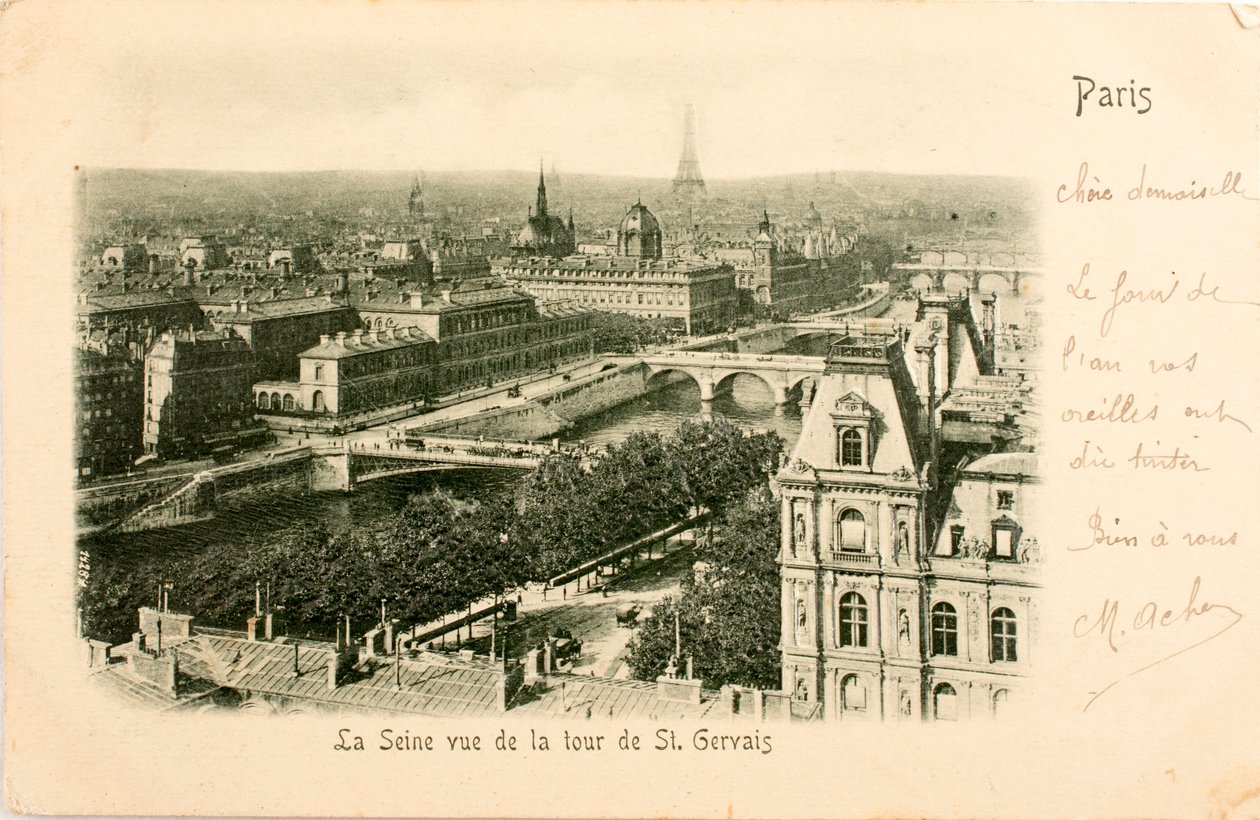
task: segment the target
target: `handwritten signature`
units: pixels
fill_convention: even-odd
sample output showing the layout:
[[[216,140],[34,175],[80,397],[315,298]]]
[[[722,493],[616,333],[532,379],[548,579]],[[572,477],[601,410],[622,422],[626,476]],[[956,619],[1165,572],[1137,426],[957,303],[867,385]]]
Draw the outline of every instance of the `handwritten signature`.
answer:
[[[1156,601],[1149,601],[1139,607],[1130,620],[1121,618],[1121,601],[1106,598],[1096,615],[1082,614],[1075,621],[1073,627],[1074,638],[1082,639],[1090,636],[1103,637],[1113,653],[1119,653],[1130,636],[1144,633],[1151,634],[1188,625],[1193,620],[1215,610],[1231,614],[1233,619],[1213,633],[1127,673],[1098,690],[1092,692],[1082,711],[1086,711],[1103,695],[1125,680],[1132,678],[1174,658],[1216,639],[1239,623],[1244,617],[1242,613],[1227,604],[1198,602],[1201,577],[1195,576],[1185,606],[1178,610],[1162,608]]]

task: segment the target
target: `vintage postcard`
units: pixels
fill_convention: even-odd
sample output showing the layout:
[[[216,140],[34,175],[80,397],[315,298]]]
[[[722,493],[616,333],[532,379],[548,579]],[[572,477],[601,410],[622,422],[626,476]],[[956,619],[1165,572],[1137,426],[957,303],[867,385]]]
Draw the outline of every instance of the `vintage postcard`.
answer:
[[[45,814],[496,817],[1245,816],[1260,814],[1260,703],[1256,697],[1260,513],[1260,14],[1253,6],[1012,3],[139,2],[23,0],[0,11],[5,543],[5,790],[10,811]]]

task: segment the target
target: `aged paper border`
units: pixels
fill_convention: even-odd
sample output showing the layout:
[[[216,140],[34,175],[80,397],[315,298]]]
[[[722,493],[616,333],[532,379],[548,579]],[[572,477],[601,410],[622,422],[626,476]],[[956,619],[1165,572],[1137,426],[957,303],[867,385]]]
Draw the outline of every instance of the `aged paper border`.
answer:
[[[139,3],[24,2],[3,11],[0,104],[3,198],[6,792],[13,811],[124,814],[543,816],[1193,815],[1232,812],[1260,791],[1254,687],[1258,618],[1124,694],[1115,707],[1081,715],[1077,698],[1086,677],[1076,645],[1053,630],[1101,595],[1139,595],[1142,574],[1119,557],[1088,567],[1053,561],[1047,574],[1037,706],[1007,725],[820,727],[762,727],[779,741],[769,756],[724,758],[690,752],[667,759],[605,755],[578,761],[549,757],[337,757],[330,749],[338,719],[259,723],[230,717],[158,718],[119,711],[83,685],[70,605],[69,427],[70,185],[73,165],[112,127],[165,112],[148,110],[143,88],[124,95],[135,107],[104,112],[93,96],[129,79],[113,53],[148,43],[176,78],[195,78],[200,48],[222,48],[224,26],[200,32],[195,10]],[[1235,166],[1256,181],[1259,34],[1243,29],[1227,7],[1122,6],[713,4],[679,7],[644,3],[632,6],[646,38],[699,32],[710,15],[714,38],[743,25],[782,45],[765,53],[794,60],[793,38],[831,34],[836,52],[923,55],[938,47],[944,65],[966,48],[995,49],[1008,58],[1010,77],[958,75],[959,106],[983,105],[985,93],[1023,94],[1009,123],[1010,139],[1047,193],[1084,160],[1125,177],[1135,154],[1216,170]],[[1092,228],[1050,206],[1047,198],[1043,251],[1048,271],[1073,271],[1084,257],[1120,266],[1162,265],[1169,256],[1216,265],[1256,299],[1255,282],[1240,281],[1260,257],[1255,206],[1245,213],[1101,215]],[[262,8],[224,1],[216,9],[238,25],[330,31],[368,47],[400,16],[487,14],[531,32],[544,15],[556,38],[605,38],[602,20],[628,11],[567,4],[492,5],[375,3],[279,3]],[[1150,119],[1073,118],[1069,76],[1083,70],[1155,85],[1162,109]],[[1260,572],[1254,544],[1260,525],[1254,510],[1235,520],[1248,543],[1232,554],[1162,556],[1157,572],[1209,572],[1219,599],[1249,603]],[[1200,351],[1237,361],[1236,374],[1207,374],[1198,389],[1213,396],[1225,389],[1241,406],[1260,407],[1255,353],[1260,323],[1243,324],[1235,337],[1204,336]],[[1186,505],[1210,505],[1225,491],[1244,506],[1260,496],[1254,439],[1212,447],[1227,483],[1186,487]],[[1052,468],[1046,486],[1044,543],[1081,537],[1075,512],[1092,506],[1091,488]],[[1069,305],[1049,278],[1046,303],[1049,351]],[[828,102],[825,78],[832,57],[815,53],[821,82],[781,92]],[[1082,388],[1047,366],[1047,407]],[[1047,453],[1066,453],[1074,437],[1047,419]],[[368,732],[390,723],[420,730],[434,721],[350,718]],[[1125,517],[1151,514],[1152,499],[1121,494]],[[959,122],[940,123],[940,140],[968,140]],[[1152,326],[1132,339],[1135,353],[1162,330]],[[491,735],[514,720],[461,727]],[[319,59],[288,54],[277,42],[277,59]]]

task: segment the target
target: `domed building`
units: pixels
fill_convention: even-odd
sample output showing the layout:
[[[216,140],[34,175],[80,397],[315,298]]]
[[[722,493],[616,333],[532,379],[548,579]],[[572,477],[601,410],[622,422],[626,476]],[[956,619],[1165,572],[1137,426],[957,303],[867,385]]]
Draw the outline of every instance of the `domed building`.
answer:
[[[663,254],[662,232],[659,222],[651,212],[639,201],[629,209],[619,226],[617,237],[617,252],[619,256],[628,256],[652,259],[660,259]]]
[[[539,254],[494,260],[491,273],[543,300],[571,303],[594,310],[623,313],[647,319],[663,320],[685,335],[722,332],[733,326],[738,308],[733,269],[724,263],[698,258],[663,257],[663,232],[657,218],[639,201],[628,210],[617,228],[617,254],[573,255],[563,258],[539,258]],[[536,222],[531,220],[521,235],[535,242],[538,238]],[[540,182],[540,207],[543,202]]]
[[[531,210],[526,224],[511,247],[512,253],[531,256],[562,257],[572,255],[576,250],[575,233],[571,212],[567,225],[562,218],[549,213],[545,182],[541,165],[540,167],[536,206]]]

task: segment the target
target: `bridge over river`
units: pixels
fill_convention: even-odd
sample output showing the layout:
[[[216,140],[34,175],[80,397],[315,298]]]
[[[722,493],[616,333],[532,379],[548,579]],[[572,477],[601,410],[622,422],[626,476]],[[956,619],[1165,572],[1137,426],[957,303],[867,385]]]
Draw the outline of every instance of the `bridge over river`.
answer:
[[[268,494],[319,491],[350,491],[365,482],[428,471],[475,468],[528,470],[536,466],[546,455],[569,448],[530,442],[425,435],[421,438],[389,439],[383,448],[379,443],[348,441],[336,446],[306,446],[268,453],[261,458],[208,469],[190,476],[166,493],[140,507],[113,526],[123,533],[179,525],[210,519],[221,508],[262,498]]]

